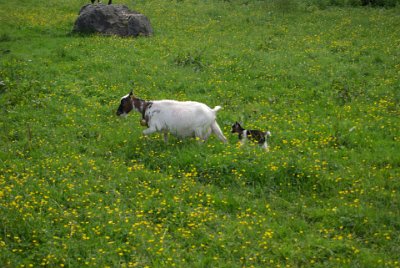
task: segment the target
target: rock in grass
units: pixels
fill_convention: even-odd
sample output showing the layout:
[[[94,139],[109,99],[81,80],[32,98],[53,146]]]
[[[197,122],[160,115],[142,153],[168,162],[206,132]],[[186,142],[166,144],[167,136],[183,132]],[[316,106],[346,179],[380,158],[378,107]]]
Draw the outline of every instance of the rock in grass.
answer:
[[[88,4],[82,7],[73,29],[73,32],[86,34],[99,33],[107,35],[130,36],[136,37],[141,35],[146,36],[150,36],[153,32],[149,19],[144,15],[137,12],[129,10],[129,8],[123,5]]]

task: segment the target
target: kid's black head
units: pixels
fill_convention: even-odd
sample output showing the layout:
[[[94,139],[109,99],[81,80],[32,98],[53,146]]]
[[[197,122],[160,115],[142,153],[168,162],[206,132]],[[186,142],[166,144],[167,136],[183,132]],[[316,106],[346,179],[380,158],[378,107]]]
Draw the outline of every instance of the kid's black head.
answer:
[[[231,133],[242,133],[244,129],[242,128],[240,124],[236,121],[235,124],[232,125]]]
[[[132,95],[133,97],[133,93],[132,90],[129,94],[121,98],[121,101],[116,113],[118,116],[122,116],[126,115],[134,108],[133,106]]]

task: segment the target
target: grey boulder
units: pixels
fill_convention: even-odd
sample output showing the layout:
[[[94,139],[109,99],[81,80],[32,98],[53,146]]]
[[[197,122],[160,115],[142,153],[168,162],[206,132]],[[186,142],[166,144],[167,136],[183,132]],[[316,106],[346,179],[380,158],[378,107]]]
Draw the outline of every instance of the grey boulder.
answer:
[[[89,4],[82,7],[73,29],[73,32],[86,34],[99,33],[106,35],[131,36],[137,37],[138,36],[149,36],[154,33],[149,20],[146,16],[135,11],[131,11],[128,7],[122,5]]]

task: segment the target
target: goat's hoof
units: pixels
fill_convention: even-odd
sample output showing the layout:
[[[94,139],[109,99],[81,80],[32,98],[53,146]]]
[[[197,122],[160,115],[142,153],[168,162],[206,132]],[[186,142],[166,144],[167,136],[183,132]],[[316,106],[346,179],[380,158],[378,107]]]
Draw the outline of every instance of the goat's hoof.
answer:
[[[143,126],[147,126],[147,124],[146,120],[142,119],[140,122],[141,125]]]

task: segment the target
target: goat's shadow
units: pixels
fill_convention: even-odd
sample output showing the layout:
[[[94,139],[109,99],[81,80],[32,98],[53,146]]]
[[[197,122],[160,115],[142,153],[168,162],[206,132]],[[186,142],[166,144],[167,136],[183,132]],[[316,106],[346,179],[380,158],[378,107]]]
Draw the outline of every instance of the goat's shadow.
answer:
[[[185,170],[189,166],[195,162],[205,160],[209,151],[204,149],[210,141],[210,140],[204,142],[197,140],[194,138],[187,138],[181,139],[169,134],[168,142],[164,142],[162,134],[156,133],[149,136],[141,136],[128,142],[127,148],[125,152],[125,159],[127,163],[134,161],[141,163],[148,169],[155,170],[165,171],[172,167]]]

